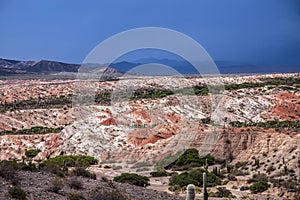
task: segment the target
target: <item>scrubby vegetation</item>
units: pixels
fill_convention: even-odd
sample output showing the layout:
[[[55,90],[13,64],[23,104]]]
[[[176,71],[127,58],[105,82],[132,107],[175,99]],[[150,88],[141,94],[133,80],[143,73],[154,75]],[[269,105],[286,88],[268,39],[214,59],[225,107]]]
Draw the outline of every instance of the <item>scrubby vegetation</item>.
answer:
[[[172,175],[173,174],[168,172],[163,168],[161,168],[156,171],[150,173],[151,176],[154,177],[163,177]]]
[[[73,155],[60,155],[62,156],[57,156],[53,158],[50,158],[41,163],[41,166],[45,166],[49,165],[54,164],[61,167],[86,167],[98,163],[98,160],[93,157],[84,155],[77,155],[79,156]]]
[[[144,88],[142,89],[137,89],[130,98],[133,100],[134,99],[153,98],[161,98],[174,94],[174,92],[170,90],[164,89],[154,89]]]
[[[110,190],[112,191],[107,190],[103,190],[103,188],[96,188],[92,193],[90,197],[90,200],[127,200],[127,199],[122,193],[117,190]]]
[[[68,181],[68,184],[70,188],[74,189],[79,190],[83,188],[83,183],[78,179],[74,177],[72,179],[71,177]]]
[[[268,189],[269,185],[267,182],[263,181],[258,181],[260,182],[256,182],[251,185],[249,189],[254,193],[258,193],[263,192]]]
[[[25,150],[25,155],[29,158],[34,158],[36,156],[38,156],[36,155],[42,151],[38,149],[31,149],[26,151]]]
[[[138,174],[128,173],[123,173],[119,176],[115,176],[113,180],[117,182],[126,183],[138,186],[145,187],[149,185],[150,185],[149,182],[150,181],[148,177],[139,175]]]
[[[208,172],[201,168],[197,169],[195,169],[188,172],[184,172],[180,174],[173,174],[170,179],[170,186],[176,187],[176,186],[181,188],[188,185],[189,184],[194,184],[195,186],[202,187],[203,183],[203,173],[206,172],[207,176],[207,186],[210,187],[216,186],[221,184],[221,180],[214,174],[210,172]]]
[[[29,109],[48,108],[50,107],[53,108],[65,106],[71,107],[72,105],[72,95],[70,94],[66,96],[63,95],[58,97],[56,96],[44,98],[31,99],[25,100],[17,101],[10,103],[1,103],[0,106],[0,112],[10,111],[24,109]]]
[[[84,168],[82,167],[76,167],[73,171],[72,169],[71,175],[84,177],[87,178],[96,179],[96,175],[95,174],[90,172]]]
[[[26,192],[19,186],[13,186],[9,188],[8,192],[10,196],[11,197],[15,199],[22,200],[28,199],[26,197]]]
[[[14,130],[8,130],[0,132],[0,135],[25,135],[42,134],[55,133],[59,133],[63,128],[64,127],[53,128],[38,126],[28,129]]]
[[[225,89],[228,90],[234,90],[238,89],[251,88],[269,86],[280,86],[284,85],[291,86],[295,84],[300,84],[300,78],[265,78],[267,79],[262,79],[262,82],[253,83],[251,82],[246,82],[239,84],[231,84],[225,85]]]
[[[213,165],[215,162],[215,158],[209,155],[208,155],[201,157],[200,158],[199,153],[197,149],[193,149],[193,148],[191,149],[187,149],[183,154],[179,156],[179,158],[174,161],[174,162],[170,164],[165,168],[170,168],[178,170],[186,170],[195,167],[203,166],[204,165]]]
[[[247,122],[233,121],[229,123],[231,126],[236,127],[251,127],[251,126],[267,128],[285,128],[287,127],[300,128],[300,120],[292,121],[284,120],[286,121],[280,121],[272,120],[274,121],[258,122]]]
[[[229,190],[224,187],[218,187],[217,190],[217,192],[213,193],[214,192],[210,192],[209,195],[211,197],[227,198],[234,198],[234,197],[230,191],[231,190]]]

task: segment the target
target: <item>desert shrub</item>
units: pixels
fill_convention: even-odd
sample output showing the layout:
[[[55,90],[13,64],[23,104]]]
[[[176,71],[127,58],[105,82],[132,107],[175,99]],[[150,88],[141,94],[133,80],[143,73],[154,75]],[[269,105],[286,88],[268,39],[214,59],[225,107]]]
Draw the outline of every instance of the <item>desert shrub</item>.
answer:
[[[216,192],[214,193],[210,193],[209,196],[212,197],[228,198],[232,198],[233,196],[231,192],[229,191],[231,190],[229,190],[224,187],[218,187]]]
[[[71,173],[72,175],[77,176],[85,177],[87,178],[96,179],[96,174],[90,172],[84,168],[82,167],[76,167]]]
[[[268,178],[266,174],[262,173],[258,174],[254,174],[251,176],[253,177],[247,180],[248,183],[259,182],[267,182],[268,180]]]
[[[122,166],[120,165],[113,165],[112,169],[115,170],[123,169],[122,168]]]
[[[18,162],[15,160],[2,160],[4,161],[0,161],[0,167],[3,166],[1,167],[7,168],[11,168],[18,171],[24,170],[25,171],[36,171],[37,169],[35,165],[33,164],[31,164],[27,165],[26,163],[22,162]]]
[[[208,87],[204,85],[195,85],[197,86],[193,86],[194,93],[197,95],[203,96],[204,95],[208,95],[209,91]]]
[[[51,184],[49,188],[48,187],[48,191],[59,194],[59,191],[63,188],[64,184],[62,180],[58,178],[56,178]]]
[[[62,155],[51,158],[43,162],[42,164],[46,164],[51,163],[55,164],[61,167],[85,167],[98,163],[98,160],[93,157],[89,156],[81,155],[74,156],[76,155]]]
[[[273,176],[271,179],[270,177],[270,182],[272,183],[274,187],[283,188],[287,189],[289,191],[295,191],[297,188],[297,183],[298,185],[297,181],[293,180],[277,179],[276,180]]]
[[[38,126],[28,129],[14,130],[8,130],[0,132],[0,135],[22,135],[39,134],[56,133],[59,133],[63,128],[64,127],[53,128]]]
[[[136,173],[137,172],[150,171],[150,168],[144,167],[142,168],[140,168],[136,169]]]
[[[168,176],[171,174],[169,173],[164,169],[162,168],[160,169],[159,169],[156,171],[150,173],[151,176],[154,177],[161,177]]]
[[[123,173],[119,176],[115,176],[113,180],[117,182],[126,183],[138,186],[144,187],[150,185],[149,182],[149,178],[145,176],[138,175],[138,174],[127,173]]]
[[[295,128],[299,128],[300,126],[300,120],[291,121],[287,120],[283,121],[271,120],[272,121],[260,122],[249,122],[231,121],[229,124],[234,127],[249,127],[253,126],[265,128],[288,128],[292,127]]]
[[[10,196],[11,197],[15,199],[21,200],[25,200],[26,198],[26,192],[19,186],[13,186],[9,188],[8,192]]]
[[[125,200],[127,199],[122,193],[117,190],[109,190],[102,188],[95,188],[97,189],[93,190],[91,194],[89,199],[92,200]]]
[[[184,172],[180,174],[174,174],[171,176],[169,184],[172,186],[177,185],[180,187],[183,187],[188,185],[189,184],[193,184],[196,186],[202,187],[203,181],[203,172],[205,172],[205,170],[200,168],[201,169],[196,169],[192,170],[189,172]],[[221,184],[221,180],[214,174],[210,172],[206,172],[207,174],[207,186],[210,187],[216,186]]]
[[[247,171],[237,170],[233,170],[231,173],[232,175],[237,176],[243,176],[251,174]]]
[[[26,151],[25,150],[25,155],[29,158],[33,158],[40,152],[42,151],[38,149],[31,149]]]
[[[276,168],[272,165],[271,165],[267,168],[266,172],[269,173],[275,170]]]
[[[133,100],[135,99],[152,98],[161,98],[174,94],[174,92],[170,90],[162,89],[157,89],[145,88],[141,88],[134,91],[134,92],[130,98]]]
[[[181,155],[172,163],[165,168],[172,168],[178,170],[188,170],[194,167],[198,167],[204,165],[204,164],[211,165],[215,163],[215,158],[209,155],[208,155],[201,157],[200,158],[199,153],[197,149],[191,148],[192,149],[188,149]]]
[[[39,168],[44,171],[50,173],[54,174],[60,177],[64,177],[68,175],[68,169],[66,167],[62,167],[54,163],[50,162],[45,162],[41,164],[40,164]]]
[[[155,163],[155,168],[158,169],[170,166],[170,164],[175,162],[182,152],[183,151],[178,151],[176,154],[172,155],[171,154],[157,161],[156,165]]]
[[[68,186],[69,184],[70,188],[78,190],[83,188],[83,184],[82,183],[79,179],[75,178],[70,178],[68,181]]]
[[[180,191],[183,189],[179,186],[177,185],[173,185],[168,188],[168,189],[173,192]]]
[[[17,174],[16,170],[13,164],[9,161],[1,161],[0,164],[0,177],[1,177],[8,181],[16,178]]]
[[[247,186],[241,186],[240,189],[240,191],[244,191],[249,190],[249,187]]]
[[[67,195],[67,199],[70,200],[84,200],[85,199],[81,194],[77,193],[73,192],[75,193],[68,193]]]
[[[235,166],[236,169],[240,169],[239,168],[247,166],[248,162],[249,161],[245,161],[243,162],[240,161],[236,163]]]
[[[131,167],[132,169],[146,167],[152,166],[152,164],[148,162],[138,162],[136,163]]]
[[[237,179],[234,175],[230,174],[228,175],[227,176],[228,180],[233,181],[237,181]]]
[[[269,186],[267,182],[263,181],[258,181],[260,182],[256,182],[252,184],[249,188],[253,193],[259,193],[264,191],[267,190]]]
[[[133,169],[145,167],[149,167],[153,165],[152,164],[148,162],[138,162],[134,164],[131,168]]]

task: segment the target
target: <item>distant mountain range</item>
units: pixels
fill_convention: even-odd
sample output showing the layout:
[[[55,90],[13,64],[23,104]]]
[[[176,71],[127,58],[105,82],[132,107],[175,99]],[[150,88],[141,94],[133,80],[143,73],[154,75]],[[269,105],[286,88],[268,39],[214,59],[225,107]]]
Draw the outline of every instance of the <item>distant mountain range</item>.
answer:
[[[82,70],[81,65],[77,64],[72,64],[60,62],[43,60],[39,61],[21,61],[5,59],[0,59],[0,75],[32,74],[52,74],[64,72],[67,73],[76,73],[79,69]],[[185,75],[200,74],[190,63],[186,61],[182,61],[167,59],[161,59],[149,58],[147,59],[142,59],[135,61],[128,62],[124,61],[120,62],[112,63],[109,68],[105,67],[108,65],[100,64],[90,64],[90,66],[85,67],[85,71],[89,71],[90,72],[103,69],[108,74],[121,75],[129,71],[138,66],[143,64],[154,63],[162,64],[171,67],[179,73]],[[231,62],[225,61],[215,61],[216,64],[221,74],[252,74],[257,73],[261,74],[270,73],[289,73],[300,72],[300,66],[278,66],[274,67],[266,66],[257,66],[248,64]]]
[[[4,59],[0,59],[0,74],[2,75],[17,74],[45,74],[63,72],[77,72],[80,66],[80,65],[75,64],[71,64],[59,62],[42,60],[40,61],[20,61]]]

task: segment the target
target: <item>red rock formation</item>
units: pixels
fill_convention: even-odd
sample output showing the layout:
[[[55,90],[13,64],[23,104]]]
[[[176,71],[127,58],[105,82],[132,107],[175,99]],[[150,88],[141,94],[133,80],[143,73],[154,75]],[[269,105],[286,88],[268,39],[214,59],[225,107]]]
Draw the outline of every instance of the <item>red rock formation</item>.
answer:
[[[116,125],[117,124],[115,120],[112,118],[108,118],[99,123],[101,125],[109,126],[110,125]]]

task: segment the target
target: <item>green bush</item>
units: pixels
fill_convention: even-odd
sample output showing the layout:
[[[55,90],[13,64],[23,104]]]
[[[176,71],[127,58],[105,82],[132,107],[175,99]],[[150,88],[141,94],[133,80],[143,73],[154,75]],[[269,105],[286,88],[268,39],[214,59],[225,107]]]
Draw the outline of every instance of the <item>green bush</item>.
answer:
[[[26,151],[25,150],[25,155],[29,158],[34,158],[37,154],[41,152],[41,150],[37,149],[31,149]]]
[[[19,186],[13,186],[9,188],[8,192],[10,196],[11,197],[15,199],[21,200],[25,200],[26,198],[26,194],[24,190]]]
[[[155,166],[156,169],[164,168],[165,167],[167,168],[173,164],[171,163],[174,163],[179,157],[182,153],[182,150],[181,150],[176,153],[177,154],[171,155],[171,154],[163,158],[158,161],[157,162]]]
[[[251,185],[249,189],[254,193],[258,193],[263,192],[268,189],[269,185],[267,182],[263,181],[258,181],[260,182],[256,182]]]
[[[157,89],[145,88],[141,88],[136,90],[131,97],[131,100],[139,99],[150,98],[161,98],[174,94],[174,92],[170,90],[164,89]]]
[[[168,166],[169,167],[173,168],[187,166],[193,167],[202,166],[205,164],[211,165],[215,163],[215,160],[213,156],[207,155],[203,157],[200,157],[197,149],[191,148],[192,149],[187,149],[177,160]],[[189,168],[190,167],[186,168],[189,169]]]
[[[13,130],[8,130],[0,132],[0,135],[25,135],[40,134],[55,133],[59,133],[63,128],[64,127],[52,128],[40,126],[36,126],[29,129]]]
[[[247,180],[248,183],[259,182],[267,182],[268,180],[268,178],[266,174],[262,173],[258,174],[254,174],[251,176],[253,177]]]
[[[201,168],[197,169],[196,169],[189,171],[191,172],[184,172],[180,174],[174,174],[171,176],[169,184],[172,186],[177,185],[180,187],[183,187],[188,185],[189,184],[193,184],[197,186],[202,187],[203,185],[203,172],[205,172],[205,170]],[[221,180],[214,174],[210,172],[206,172],[207,176],[207,185],[208,187],[212,187],[217,185],[221,185]]]
[[[137,175],[139,174],[127,173],[123,173],[119,176],[115,176],[113,180],[117,182],[126,183],[138,186],[144,187],[150,185],[149,182],[149,178],[145,176]]]
[[[234,127],[250,127],[252,126],[266,128],[300,128],[300,120],[291,121],[287,120],[283,121],[271,120],[272,121],[260,122],[249,122],[231,121],[229,124]]]
[[[160,169],[156,170],[158,171],[152,172],[149,174],[153,177],[163,177],[168,176],[171,174],[169,173],[164,169],[162,168]]]
[[[218,187],[217,190],[218,191],[214,193],[210,193],[209,196],[212,197],[228,198],[232,198],[233,196],[231,192],[229,191],[231,190],[229,190],[224,187]]]
[[[61,167],[85,167],[98,163],[98,160],[93,157],[89,156],[81,155],[61,155],[53,158],[51,158],[43,162],[42,165],[43,167],[43,165],[51,163],[57,165]]]

